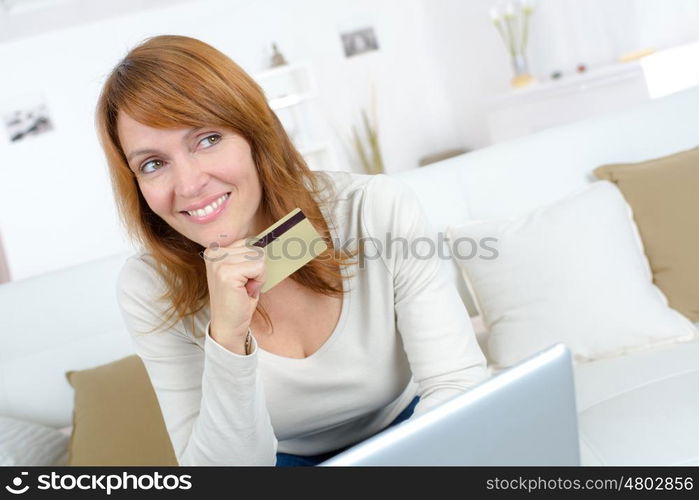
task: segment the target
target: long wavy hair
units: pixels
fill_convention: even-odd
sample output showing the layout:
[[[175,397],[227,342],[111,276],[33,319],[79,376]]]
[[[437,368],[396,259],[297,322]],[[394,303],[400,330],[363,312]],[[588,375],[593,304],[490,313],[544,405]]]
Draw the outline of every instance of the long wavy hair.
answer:
[[[325,295],[339,297],[344,293],[342,268],[356,264],[356,251],[335,251],[328,222],[320,209],[322,185],[293,145],[276,115],[269,107],[263,91],[254,80],[226,55],[200,40],[183,36],[165,35],[149,38],[131,50],[110,73],[99,96],[95,117],[97,133],[106,157],[119,216],[128,236],[154,258],[159,275],[165,283],[165,293],[157,300],[165,300],[168,305],[167,315],[157,329],[172,321],[169,327],[189,316],[195,331],[193,316],[208,303],[208,291],[205,262],[199,254],[205,248],[174,230],[150,209],[142,194],[133,171],[129,167],[117,133],[117,116],[121,110],[137,121],[153,128],[173,128],[219,126],[235,130],[249,143],[262,188],[261,213],[264,220],[276,221],[298,206],[326,242],[328,249],[290,276],[295,282]],[[256,310],[274,331],[270,316],[259,303]]]

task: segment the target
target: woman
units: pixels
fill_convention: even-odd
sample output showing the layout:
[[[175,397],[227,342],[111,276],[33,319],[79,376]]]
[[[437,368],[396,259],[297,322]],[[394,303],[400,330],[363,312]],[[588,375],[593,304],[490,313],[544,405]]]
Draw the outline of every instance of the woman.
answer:
[[[186,465],[312,465],[414,414],[420,414],[485,379],[485,363],[459,295],[443,274],[440,259],[385,247],[387,239],[412,241],[425,235],[425,220],[416,197],[404,185],[385,175],[372,176],[341,172],[310,172],[253,80],[227,56],[201,41],[181,36],[157,36],[132,49],[107,78],[99,100],[96,123],[108,162],[119,213],[130,235],[144,250],[126,261],[118,282],[118,302],[137,351],[150,375],[179,464]],[[265,259],[245,242],[299,206],[329,247],[326,251],[264,294],[259,292],[265,281]]]

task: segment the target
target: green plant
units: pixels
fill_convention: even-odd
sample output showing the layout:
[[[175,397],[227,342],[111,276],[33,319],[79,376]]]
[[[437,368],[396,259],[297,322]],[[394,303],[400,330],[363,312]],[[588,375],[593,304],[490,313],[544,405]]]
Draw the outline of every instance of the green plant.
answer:
[[[510,56],[525,55],[528,41],[530,17],[534,11],[534,7],[533,0],[513,0],[504,4],[500,4],[490,10],[491,19],[506,46]]]
[[[357,126],[352,125],[352,143],[355,151],[362,166],[366,173],[371,174],[375,174],[384,173],[384,167],[382,155],[378,137],[378,128],[374,119],[374,123],[370,120],[366,109],[362,109],[361,114],[363,131],[360,131]]]

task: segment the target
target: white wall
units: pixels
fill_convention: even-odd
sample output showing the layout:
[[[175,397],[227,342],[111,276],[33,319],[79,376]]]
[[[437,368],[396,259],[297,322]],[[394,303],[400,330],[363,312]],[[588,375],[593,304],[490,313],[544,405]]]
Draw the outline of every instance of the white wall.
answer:
[[[422,5],[434,60],[440,69],[445,92],[450,103],[459,137],[470,149],[488,145],[488,132],[484,118],[484,106],[488,98],[509,90],[510,70],[506,52],[489,17],[489,9],[495,3],[491,0],[439,0],[435,1],[423,0]],[[437,2],[440,8],[434,8]]]
[[[43,0],[10,0],[8,8],[0,7],[0,42],[21,38],[63,29],[103,19],[136,13],[145,10],[170,6],[178,2],[184,2],[188,0]]]
[[[699,39],[699,1],[695,0],[539,0],[539,6],[532,20],[531,52],[532,68],[540,78],[547,78],[553,71],[574,72],[579,62],[593,67],[612,63],[625,53],[646,48],[662,49]]]

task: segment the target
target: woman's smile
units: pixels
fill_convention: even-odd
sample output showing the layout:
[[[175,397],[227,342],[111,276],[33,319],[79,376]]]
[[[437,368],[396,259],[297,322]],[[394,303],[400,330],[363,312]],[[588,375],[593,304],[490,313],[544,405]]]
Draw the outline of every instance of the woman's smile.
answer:
[[[189,221],[201,224],[210,222],[218,218],[220,215],[226,208],[230,199],[231,192],[228,192],[215,199],[214,201],[197,209],[180,211]]]

